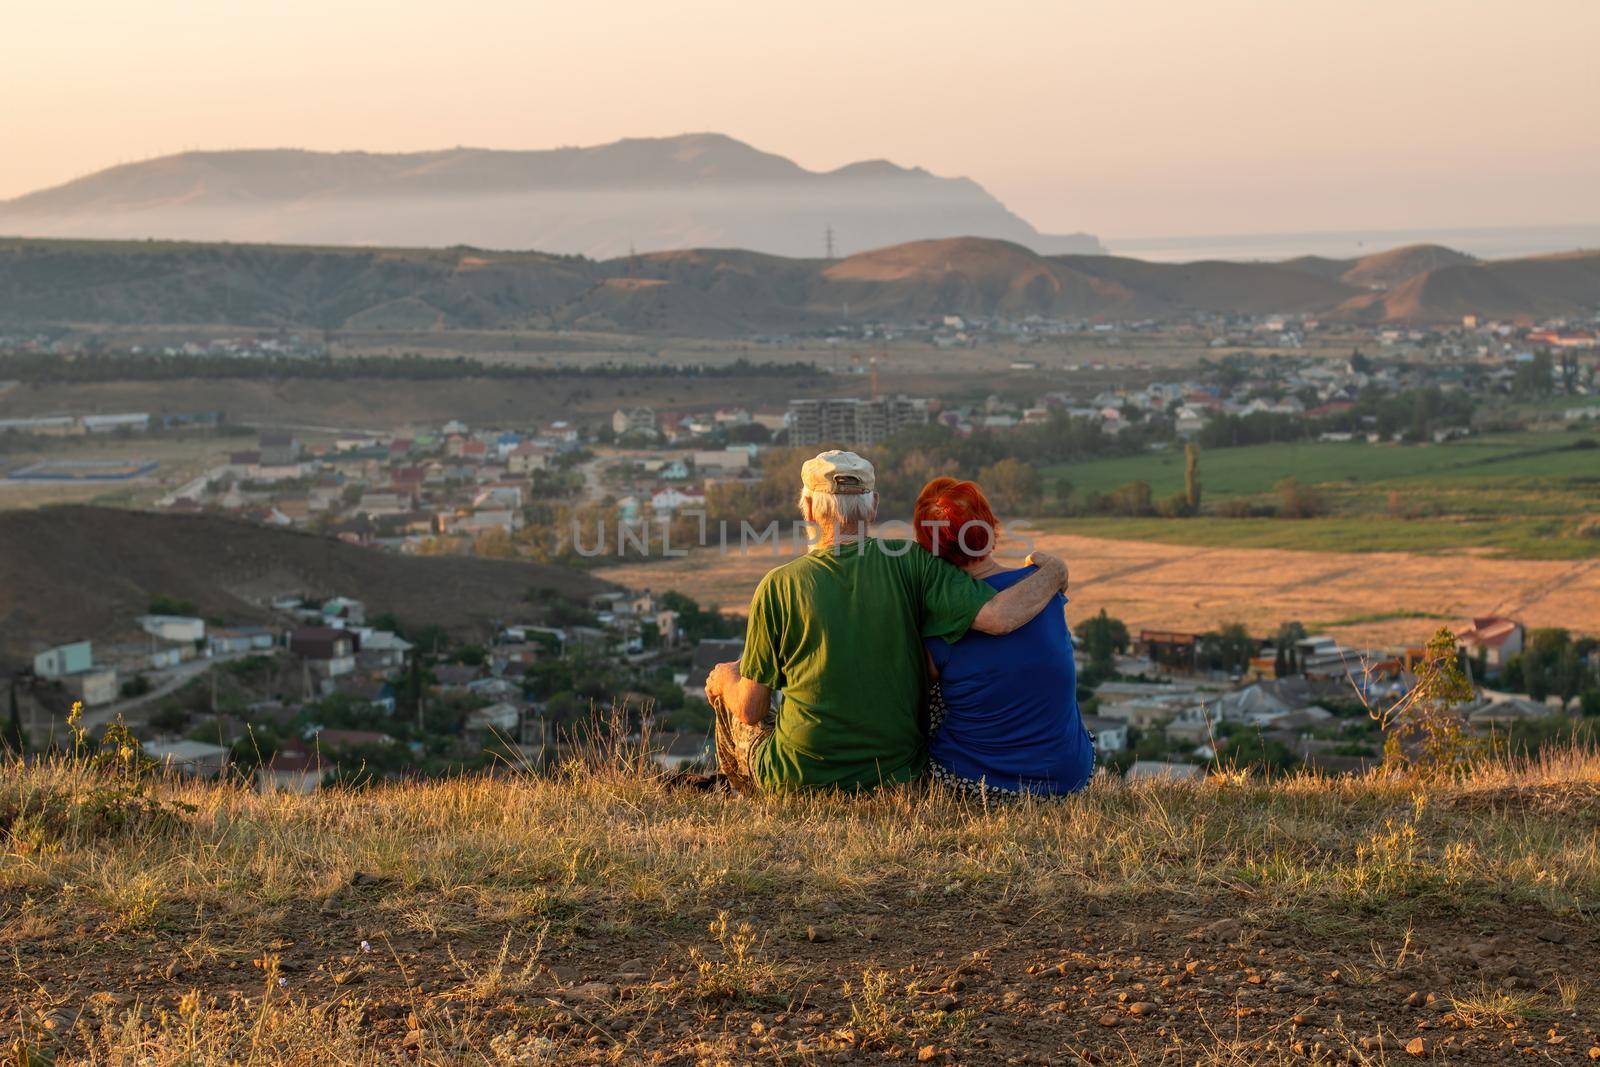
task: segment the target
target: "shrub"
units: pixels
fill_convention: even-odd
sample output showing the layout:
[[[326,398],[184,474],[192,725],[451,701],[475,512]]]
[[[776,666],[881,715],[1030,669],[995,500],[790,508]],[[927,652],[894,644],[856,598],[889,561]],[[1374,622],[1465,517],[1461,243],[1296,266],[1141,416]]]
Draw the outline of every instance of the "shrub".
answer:
[[[1275,487],[1279,498],[1279,515],[1285,518],[1296,519],[1313,518],[1327,513],[1328,507],[1325,499],[1321,493],[1313,487],[1302,485],[1296,478],[1290,477],[1279,482]]]
[[[1154,513],[1150,486],[1144,481],[1132,481],[1119,487],[1108,494],[1092,493],[1089,502],[1089,510],[1098,512],[1131,517],[1147,516]]]
[[[172,703],[167,703],[155,712],[149,720],[152,727],[162,733],[179,733],[185,729],[188,724],[190,717],[189,711],[180,704]]]
[[[1161,499],[1156,506],[1157,514],[1163,518],[1180,518],[1190,515],[1191,511],[1186,496],[1181,493]]]
[[[1386,733],[1383,753],[1385,770],[1422,778],[1453,777],[1464,771],[1480,748],[1457,709],[1474,697],[1473,687],[1461,669],[1455,638],[1448,628],[1441,628],[1426,646],[1423,659],[1415,666],[1416,682],[1411,691],[1384,708],[1367,707],[1373,718]]]

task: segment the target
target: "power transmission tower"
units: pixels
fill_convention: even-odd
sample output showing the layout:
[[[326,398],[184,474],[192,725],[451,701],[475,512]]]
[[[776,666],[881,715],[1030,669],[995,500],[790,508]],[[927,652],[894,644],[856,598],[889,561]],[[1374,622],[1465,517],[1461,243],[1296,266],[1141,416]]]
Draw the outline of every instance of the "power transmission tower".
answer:
[[[834,231],[830,223],[825,226],[825,258],[832,261],[835,257]]]

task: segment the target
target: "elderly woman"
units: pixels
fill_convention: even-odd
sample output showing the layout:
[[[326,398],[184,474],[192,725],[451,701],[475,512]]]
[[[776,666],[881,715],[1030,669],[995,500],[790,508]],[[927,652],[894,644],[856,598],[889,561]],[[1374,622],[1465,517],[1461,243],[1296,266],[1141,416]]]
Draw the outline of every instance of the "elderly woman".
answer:
[[[1070,635],[1065,620],[1065,597],[1059,592],[1045,609],[1011,633],[993,634],[970,630],[956,642],[925,640],[931,684],[930,772],[938,780],[973,795],[1064,794],[1083,788],[1094,769],[1094,745],[1083,724],[1076,698],[1076,671]],[[1035,574],[1034,566],[1006,570],[992,556],[998,528],[991,506],[976,483],[944,477],[928,482],[914,508],[916,539],[929,552],[1000,592]]]

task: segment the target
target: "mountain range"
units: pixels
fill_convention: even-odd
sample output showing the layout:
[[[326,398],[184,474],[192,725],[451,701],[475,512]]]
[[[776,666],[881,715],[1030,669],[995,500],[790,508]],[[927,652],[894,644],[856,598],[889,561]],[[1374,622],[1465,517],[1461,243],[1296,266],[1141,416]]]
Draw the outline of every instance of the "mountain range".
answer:
[[[0,239],[0,324],[228,324],[255,328],[306,327],[338,330],[565,329],[714,337],[799,332],[862,320],[904,325],[942,316],[1102,320],[1176,319],[1192,315],[1304,313],[1337,322],[1456,323],[1465,314],[1512,320],[1590,314],[1600,303],[1600,252],[1482,261],[1436,246],[1411,246],[1353,260],[1316,259],[1271,263],[1201,262],[1171,265],[1105,255],[1043,255],[1013,242],[963,237],[903,243],[833,260],[789,258],[736,249],[692,249],[595,260],[528,252],[500,253],[465,247],[433,249],[345,248],[158,242],[112,242]]]
[[[1099,241],[1088,235],[1042,235],[975,182],[873,159],[818,173],[724,135],[705,133],[663,138],[628,139],[601,146],[533,151],[506,151],[466,148],[403,154],[261,150],[189,152],[110,168],[61,185],[0,203],[0,234],[107,239],[159,239],[413,247],[464,245],[497,249],[529,249],[599,258],[685,247],[734,247],[787,256],[821,256],[834,249],[856,251],[918,239],[973,235],[1011,241],[1045,254],[1099,252]]]

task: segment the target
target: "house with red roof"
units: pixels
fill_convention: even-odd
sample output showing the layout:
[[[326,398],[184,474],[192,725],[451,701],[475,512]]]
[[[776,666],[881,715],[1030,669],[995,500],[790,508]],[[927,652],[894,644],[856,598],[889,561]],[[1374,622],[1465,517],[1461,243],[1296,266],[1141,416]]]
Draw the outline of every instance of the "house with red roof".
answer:
[[[1497,676],[1511,657],[1521,653],[1524,645],[1525,631],[1523,624],[1508,618],[1496,616],[1473,617],[1471,623],[1455,628],[1454,633],[1458,646],[1465,654],[1470,663],[1477,664],[1481,655],[1487,677]]]

